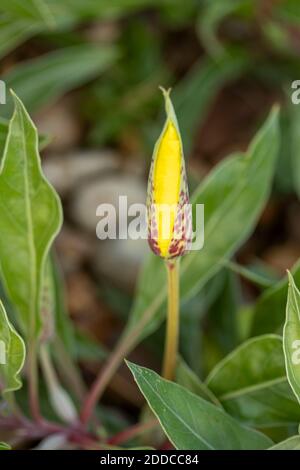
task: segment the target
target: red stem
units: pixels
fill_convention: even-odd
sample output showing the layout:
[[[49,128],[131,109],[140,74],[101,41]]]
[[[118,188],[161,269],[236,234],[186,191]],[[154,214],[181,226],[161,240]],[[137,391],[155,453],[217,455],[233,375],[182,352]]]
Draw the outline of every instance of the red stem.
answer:
[[[138,423],[127,429],[121,432],[110,438],[107,442],[111,445],[118,445],[128,441],[133,438],[144,433],[145,432],[150,430],[157,426],[157,421],[158,420],[154,419],[145,423]]]
[[[108,383],[113,375],[117,370],[127,350],[128,345],[125,340],[124,343],[120,343],[120,348],[118,349],[111,355],[106,367],[100,372],[92,386],[89,392],[83,405],[80,417],[82,425],[86,425],[91,417],[97,402],[99,398],[103,392],[105,387]]]

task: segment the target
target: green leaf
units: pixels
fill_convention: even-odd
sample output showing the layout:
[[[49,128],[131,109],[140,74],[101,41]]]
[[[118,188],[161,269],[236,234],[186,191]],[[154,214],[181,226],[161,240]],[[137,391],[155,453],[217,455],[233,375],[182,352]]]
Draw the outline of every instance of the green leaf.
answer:
[[[7,137],[8,127],[8,122],[7,120],[0,117],[0,160],[1,162],[1,157],[4,151],[5,143]]]
[[[208,282],[200,292],[186,302],[181,305],[180,316],[181,314],[180,329],[180,337],[179,350],[191,369],[198,375],[203,375],[203,370],[205,366],[205,358],[203,352],[204,342],[206,339],[206,330],[204,333],[202,326],[202,322],[206,313],[210,311],[211,307],[216,303],[216,299],[220,296],[226,281],[226,270],[222,270]]]
[[[247,280],[263,288],[269,287],[273,286],[274,282],[278,279],[273,276],[271,272],[263,271],[264,266],[262,265],[243,266],[233,261],[224,261],[224,266],[236,273]]]
[[[251,332],[252,337],[262,334],[272,332],[281,332],[285,319],[286,295],[287,297],[288,286],[287,277],[284,278],[268,289],[259,297],[254,307],[253,320]],[[296,283],[300,283],[300,259],[291,270]]]
[[[42,292],[41,314],[43,318],[42,325],[41,338],[44,344],[45,343],[53,340],[55,336],[59,337],[66,349],[70,353],[75,353],[76,348],[75,343],[75,333],[74,328],[66,308],[66,304],[64,288],[64,281],[54,255],[51,252],[46,261]]]
[[[182,264],[182,280],[181,287],[183,296],[190,296],[204,285],[220,268],[219,262],[225,258],[229,258],[241,245],[253,230],[259,216],[269,196],[279,143],[278,114],[278,109],[274,108],[263,126],[253,139],[246,154],[233,157],[222,162],[206,179],[195,192],[192,199],[193,205],[204,202],[205,208],[205,242],[202,251],[195,251],[184,257]]]
[[[291,105],[290,108],[290,142],[291,158],[292,174],[291,174],[294,185],[295,191],[300,199],[300,136],[300,113],[299,106]]]
[[[8,444],[4,442],[0,442],[0,450],[11,450],[11,446]]]
[[[221,261],[230,257],[241,245],[247,238],[253,229],[269,195],[278,145],[278,111],[274,109],[265,123],[252,142],[246,154],[234,156],[222,162],[204,181],[195,192],[192,199],[195,208],[195,203],[205,203],[205,240],[203,249],[199,251],[193,251],[184,257],[181,263],[181,298],[184,299],[196,294],[222,267]],[[125,335],[131,338],[132,343],[137,342],[151,333],[159,326],[165,315],[164,304],[166,296],[166,278],[164,265],[159,257],[152,254],[142,271],[138,286],[137,293]]]
[[[4,57],[8,53],[20,44],[38,32],[42,30],[43,26],[41,24],[37,24],[30,22],[18,19],[5,14],[0,16],[0,58]]]
[[[286,0],[283,2],[278,2],[280,3],[274,5],[273,15],[277,15],[276,16],[279,20],[280,21],[288,22],[292,25],[298,26],[300,22],[300,5],[298,1],[299,0]]]
[[[206,321],[205,342],[209,342],[211,347],[213,345],[214,349],[220,353],[220,358],[236,347],[239,342],[238,333],[238,307],[241,297],[241,288],[239,280],[235,274],[227,270],[224,272],[224,283],[220,292],[215,301],[209,309],[207,313]],[[205,355],[205,349],[202,354],[207,357],[208,360],[211,360],[209,352]],[[205,370],[210,370],[211,368]]]
[[[269,450],[300,450],[300,436],[298,435],[294,436],[293,436],[269,448]]]
[[[218,398],[226,411],[230,414],[249,425],[260,427],[280,426],[300,422],[300,408],[292,393],[286,377],[281,337],[274,335],[265,335],[260,337],[253,338],[244,343],[222,360],[212,371],[206,380],[206,384]]]
[[[109,354],[105,347],[94,339],[90,337],[85,333],[80,331],[76,331],[75,340],[75,348],[74,355],[78,361],[103,361]]]
[[[300,293],[296,286],[292,275],[288,273],[289,280],[287,304],[286,309],[286,319],[283,332],[283,344],[286,368],[287,376],[294,393],[300,404]]]
[[[145,397],[150,407],[157,417],[165,433],[176,448],[182,450],[229,450],[264,449],[270,446],[270,439],[258,432],[245,427],[236,421],[222,410],[179,385],[163,379],[153,371],[133,364],[127,363],[141,391]]]
[[[55,334],[50,344],[51,351],[63,382],[68,390],[72,390],[74,396],[81,401],[85,393],[85,387],[77,365],[73,359],[79,360],[78,342],[75,336],[74,326],[68,313],[66,304],[63,278],[58,261],[54,255],[50,256],[51,276],[50,286],[52,287],[51,297],[53,302],[53,317],[55,325]],[[95,357],[100,356],[99,348],[94,347],[94,354],[97,353]]]
[[[219,26],[225,18],[242,9],[252,10],[253,4],[252,0],[216,0],[213,2],[209,1],[205,9],[201,12],[199,16],[197,28],[204,45],[208,52],[215,56],[223,52],[223,47],[217,36]]]
[[[9,321],[4,306],[0,300],[0,387],[2,394],[18,390],[22,385],[19,375],[23,367],[25,359],[25,346],[23,341],[19,334],[16,331]]]
[[[41,325],[40,311],[41,305],[41,295],[45,263],[50,247],[61,226],[62,218],[62,213],[60,201],[55,191],[43,176],[38,151],[38,135],[35,127],[21,101],[14,94],[15,110],[10,122],[0,174],[0,192],[3,196],[0,206],[0,216],[2,231],[0,241],[0,263],[2,275],[9,298],[18,310],[19,315],[18,320],[25,334],[37,334]]]
[[[0,161],[1,163],[1,158],[3,153],[4,153],[5,144],[7,136],[9,123],[7,120],[0,117]],[[50,140],[49,136],[45,135],[41,134],[43,135],[39,135],[39,149],[42,150],[47,146]]]
[[[292,155],[295,154],[294,150],[297,143],[294,138],[294,131],[297,131],[297,124],[296,126],[297,117],[292,115],[296,112],[290,109],[295,107],[292,103],[290,106],[286,106],[282,111],[280,121],[281,141],[274,180],[274,185],[275,191],[281,194],[288,194],[293,192],[295,176],[293,173],[293,159]],[[291,96],[287,93],[285,94],[289,95],[285,98],[289,101],[291,101]]]
[[[180,357],[177,364],[176,375],[176,379],[177,383],[181,385],[195,394],[208,401],[218,406],[222,406],[219,401],[211,391],[198,377],[187,365]]]
[[[58,260],[55,254],[51,254],[50,259],[53,295],[55,320],[55,327],[56,335],[63,344],[67,352],[71,355],[77,353],[77,346],[75,343],[75,335],[74,326],[67,310],[66,296],[64,280]]]
[[[115,48],[107,45],[103,47],[91,44],[84,44],[82,45],[74,46],[52,52],[35,59],[20,64],[3,77],[8,87],[11,87],[22,99],[30,112],[40,109],[44,105],[53,102],[63,94],[68,91],[79,86],[88,81],[93,79],[110,66],[117,59],[117,53]],[[6,118],[11,112],[11,102],[4,107],[4,113]]]
[[[57,4],[61,14],[68,14],[76,17],[78,20],[92,18],[92,19],[103,18],[113,19],[129,13],[133,11],[157,5],[159,5],[167,0],[101,0],[101,2],[97,2],[94,0],[85,0],[84,2],[81,0],[65,0],[62,2],[59,0],[52,0],[56,8]]]
[[[11,15],[17,19],[21,19],[33,22],[37,21],[45,24],[50,27],[54,25],[55,21],[49,8],[47,3],[43,0],[26,0],[26,2],[19,0],[1,0],[1,4],[0,9]]]
[[[55,289],[52,268],[51,260],[49,256],[48,256],[45,263],[44,273],[42,287],[41,298],[41,302],[40,313],[42,321],[41,322],[42,326],[40,334],[41,340],[44,344],[54,339],[53,338],[55,333],[55,320],[56,304]]]

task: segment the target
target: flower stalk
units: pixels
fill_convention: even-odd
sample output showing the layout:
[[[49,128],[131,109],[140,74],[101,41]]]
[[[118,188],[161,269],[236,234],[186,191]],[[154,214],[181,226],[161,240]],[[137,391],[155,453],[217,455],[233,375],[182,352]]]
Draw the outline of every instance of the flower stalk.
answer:
[[[168,305],[166,339],[163,366],[163,376],[170,380],[174,380],[179,336],[179,261],[181,256],[189,250],[192,237],[192,220],[182,143],[178,123],[170,97],[170,90],[162,90],[165,99],[166,115],[166,120],[161,134],[154,148],[149,176],[147,201],[148,223],[148,239],[149,245],[153,252],[164,260],[167,268],[168,290]]]
[[[167,320],[166,339],[162,373],[163,377],[169,380],[173,380],[175,373],[179,336],[179,265],[179,260],[173,261],[166,261],[167,274],[168,280],[168,305]]]

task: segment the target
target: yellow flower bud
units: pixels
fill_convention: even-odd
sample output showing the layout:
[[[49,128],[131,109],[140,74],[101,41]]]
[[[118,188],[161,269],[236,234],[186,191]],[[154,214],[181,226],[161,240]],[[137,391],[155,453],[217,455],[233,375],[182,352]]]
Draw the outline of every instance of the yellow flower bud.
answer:
[[[149,244],[154,253],[164,258],[169,259],[174,258],[181,255],[187,251],[191,242],[192,226],[184,158],[181,139],[175,112],[169,96],[170,90],[166,91],[162,89],[165,99],[166,110],[167,118],[162,132],[155,146],[149,175],[147,205],[148,219],[148,238]]]

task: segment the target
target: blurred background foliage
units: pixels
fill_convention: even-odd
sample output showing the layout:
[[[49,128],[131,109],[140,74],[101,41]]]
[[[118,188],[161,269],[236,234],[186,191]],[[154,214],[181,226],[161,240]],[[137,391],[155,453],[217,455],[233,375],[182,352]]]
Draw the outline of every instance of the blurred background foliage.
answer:
[[[250,335],[280,331],[286,296],[285,270],[293,266],[300,257],[300,107],[291,103],[291,83],[300,77],[300,4],[298,0],[28,0],[0,0],[0,39],[1,79],[19,95],[34,118],[40,133],[44,170],[61,196],[64,204],[65,223],[56,245],[57,257],[66,281],[66,301],[59,302],[61,309],[57,322],[65,343],[82,365],[86,378],[90,380],[121,332],[132,303],[138,270],[148,252],[147,244],[127,241],[98,241],[95,236],[96,223],[95,208],[102,202],[116,202],[119,194],[128,194],[129,202],[144,202],[146,182],[152,148],[162,126],[163,108],[158,85],[173,88],[172,96],[181,129],[188,166],[191,191],[228,153],[244,150],[274,103],[281,104],[281,145],[272,194],[251,237],[238,252],[198,294],[182,306],[181,353],[194,372],[205,376],[215,363]],[[124,369],[116,375],[105,398],[107,404],[114,408],[114,414],[101,410],[112,429],[119,428],[137,412],[142,399]],[[162,327],[133,352],[134,360],[158,370],[163,346]],[[2,152],[13,103],[7,95],[7,104],[0,107],[0,147]],[[63,284],[57,272],[59,292]],[[296,264],[294,275],[300,277],[300,271]]]

